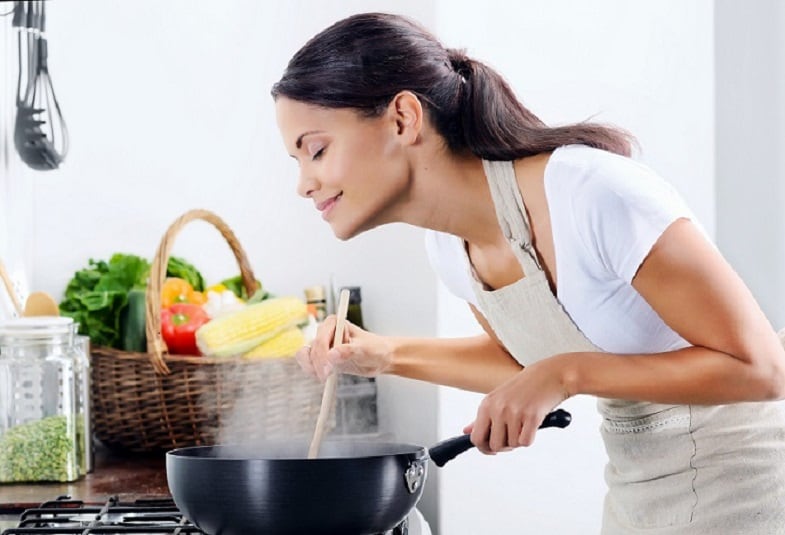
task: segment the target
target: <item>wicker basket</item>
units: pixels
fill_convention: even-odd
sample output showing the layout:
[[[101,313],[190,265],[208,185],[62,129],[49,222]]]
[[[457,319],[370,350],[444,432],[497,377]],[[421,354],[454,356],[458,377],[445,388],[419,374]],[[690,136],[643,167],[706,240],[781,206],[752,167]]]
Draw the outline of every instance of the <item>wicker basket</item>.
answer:
[[[218,229],[229,245],[238,263],[244,284],[250,295],[256,290],[256,281],[244,251],[232,231],[216,214],[203,210],[192,210],[175,220],[166,232],[153,259],[146,299],[147,353],[133,353],[105,347],[95,347],[91,349],[92,407],[94,436],[109,447],[135,451],[155,451],[187,446],[260,441],[264,439],[311,435],[320,409],[323,386],[318,381],[302,372],[293,358],[254,360],[169,355],[160,328],[160,289],[164,282],[172,242],[183,226],[195,220],[206,221]]]

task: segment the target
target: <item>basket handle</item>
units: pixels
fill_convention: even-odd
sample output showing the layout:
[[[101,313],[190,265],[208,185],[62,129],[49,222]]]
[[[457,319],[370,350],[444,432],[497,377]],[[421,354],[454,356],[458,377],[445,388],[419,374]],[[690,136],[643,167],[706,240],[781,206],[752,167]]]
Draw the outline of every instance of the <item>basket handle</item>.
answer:
[[[161,333],[161,290],[166,278],[167,267],[171,249],[175,238],[184,226],[195,220],[201,220],[211,224],[220,232],[230,247],[237,261],[245,288],[250,296],[257,290],[258,285],[245,252],[232,230],[222,219],[212,212],[201,209],[196,209],[187,212],[175,220],[166,231],[158,247],[151,266],[150,278],[146,292],[146,323],[147,351],[154,369],[160,376],[169,374],[170,370],[165,361],[168,350]]]

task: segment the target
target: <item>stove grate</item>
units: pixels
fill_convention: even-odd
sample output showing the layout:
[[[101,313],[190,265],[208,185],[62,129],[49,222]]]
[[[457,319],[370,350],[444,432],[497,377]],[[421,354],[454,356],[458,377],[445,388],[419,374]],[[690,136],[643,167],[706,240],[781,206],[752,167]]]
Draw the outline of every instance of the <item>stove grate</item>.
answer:
[[[24,511],[20,517],[18,526],[3,530],[2,535],[40,534],[45,535],[113,535],[136,534],[163,535],[205,535],[205,533],[188,521],[177,508],[172,499],[146,499],[128,503],[120,502],[116,496],[109,498],[104,505],[88,505],[81,501],[71,499],[67,496],[62,496],[54,500],[46,502],[39,507]],[[407,520],[403,522],[385,535],[408,535]]]

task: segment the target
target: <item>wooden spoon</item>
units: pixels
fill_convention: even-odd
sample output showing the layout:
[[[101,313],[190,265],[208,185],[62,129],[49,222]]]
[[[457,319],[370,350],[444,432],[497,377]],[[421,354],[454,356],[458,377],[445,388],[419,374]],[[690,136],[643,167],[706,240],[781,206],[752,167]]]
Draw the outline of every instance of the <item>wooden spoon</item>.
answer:
[[[0,261],[0,278],[4,284],[5,287],[13,305],[17,315],[22,316],[22,307],[18,297],[12,281],[2,261]]]
[[[59,308],[57,303],[48,293],[42,292],[32,292],[26,300],[22,316],[26,317],[37,316],[59,316]]]
[[[335,402],[338,375],[333,369],[326,379],[320,410],[313,437],[310,446],[308,454],[308,459],[313,459],[317,457],[323,437],[326,425]],[[347,313],[350,293],[348,289],[343,289],[339,297],[338,308],[336,314],[337,322],[333,342],[333,347],[343,342],[343,335],[345,327]]]

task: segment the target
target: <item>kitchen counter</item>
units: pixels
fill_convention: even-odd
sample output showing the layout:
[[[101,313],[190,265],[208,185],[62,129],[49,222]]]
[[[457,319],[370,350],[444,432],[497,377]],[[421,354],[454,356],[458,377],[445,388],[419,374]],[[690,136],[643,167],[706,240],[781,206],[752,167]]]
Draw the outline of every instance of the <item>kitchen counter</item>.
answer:
[[[17,513],[63,495],[69,495],[74,499],[93,504],[103,504],[111,496],[118,496],[121,501],[133,501],[146,498],[171,498],[166,480],[165,454],[117,454],[99,446],[95,453],[95,463],[93,472],[76,481],[68,483],[38,483],[0,484],[0,513]]]

